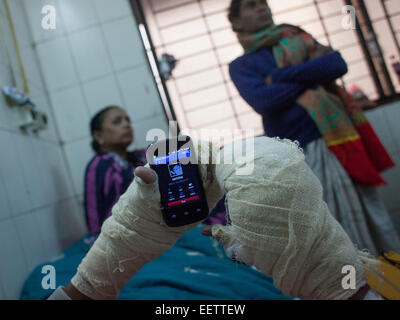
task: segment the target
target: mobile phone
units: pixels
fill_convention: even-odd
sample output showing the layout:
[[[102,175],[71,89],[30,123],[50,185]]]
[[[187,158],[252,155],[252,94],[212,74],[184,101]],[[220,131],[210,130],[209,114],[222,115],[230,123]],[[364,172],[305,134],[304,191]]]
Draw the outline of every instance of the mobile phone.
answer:
[[[149,165],[158,174],[158,181],[161,198],[162,212],[165,223],[171,227],[177,227],[194,223],[206,219],[209,214],[209,210],[201,178],[199,172],[197,162],[197,157],[192,140],[189,136],[180,136],[175,138],[159,141],[149,146],[146,154]]]

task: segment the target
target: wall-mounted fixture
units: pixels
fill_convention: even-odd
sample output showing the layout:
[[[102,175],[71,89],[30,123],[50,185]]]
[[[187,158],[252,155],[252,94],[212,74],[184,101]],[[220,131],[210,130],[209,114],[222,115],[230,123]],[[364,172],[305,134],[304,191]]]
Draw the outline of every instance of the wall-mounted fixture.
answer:
[[[163,77],[166,81],[167,80],[171,77],[172,73],[172,71],[175,67],[177,63],[177,61],[173,55],[163,53],[162,55],[159,68],[160,68],[160,73]]]
[[[31,129],[35,132],[37,132],[46,128],[48,122],[46,114],[37,110],[35,105],[28,96],[20,92],[16,88],[5,86],[2,89],[3,94],[5,97],[8,104],[14,111],[17,124],[22,130]]]
[[[15,80],[17,76],[16,72],[12,74],[14,80],[12,86],[6,86],[2,87],[2,91],[8,105],[13,109],[15,116],[15,121],[22,131],[23,130],[31,129],[35,133],[46,128],[48,123],[48,119],[46,114],[37,110],[36,106],[28,96],[29,91],[28,80],[25,71],[18,43],[11,12],[8,4],[8,0],[4,0],[4,6],[9,25],[9,30],[11,34],[19,67],[20,74],[23,86],[23,92],[22,92],[15,88],[16,84]],[[12,62],[10,58],[8,63],[12,66]]]
[[[45,113],[37,111],[34,111],[33,113],[33,117],[34,123],[33,121],[32,128],[33,132],[37,133],[38,131],[43,130],[47,127],[48,121],[47,115]]]

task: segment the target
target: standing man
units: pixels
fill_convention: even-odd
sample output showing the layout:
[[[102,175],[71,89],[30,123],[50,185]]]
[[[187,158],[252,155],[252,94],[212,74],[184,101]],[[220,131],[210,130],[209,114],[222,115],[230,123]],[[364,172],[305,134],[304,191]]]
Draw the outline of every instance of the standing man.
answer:
[[[265,0],[232,0],[228,17],[245,53],[230,64],[230,75],[240,94],[254,110],[262,116],[266,136],[284,138],[299,142],[304,150],[306,161],[323,185],[325,199],[331,212],[340,223],[351,239],[361,249],[368,249],[373,255],[378,255],[380,251],[400,250],[400,239],[394,227],[390,217],[378,195],[376,187],[385,183],[378,172],[391,168],[394,164],[363,114],[360,107],[344,89],[335,84],[335,80],[343,76],[348,71],[347,66],[340,53],[320,44],[301,28],[286,24],[275,26],[270,8]]]

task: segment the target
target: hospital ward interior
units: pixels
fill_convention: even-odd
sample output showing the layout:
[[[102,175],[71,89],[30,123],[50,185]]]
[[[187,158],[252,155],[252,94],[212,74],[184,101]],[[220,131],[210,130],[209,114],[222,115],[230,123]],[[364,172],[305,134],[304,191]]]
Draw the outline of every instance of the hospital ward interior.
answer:
[[[0,0],[0,249],[0,300],[390,300],[400,300],[400,0]]]

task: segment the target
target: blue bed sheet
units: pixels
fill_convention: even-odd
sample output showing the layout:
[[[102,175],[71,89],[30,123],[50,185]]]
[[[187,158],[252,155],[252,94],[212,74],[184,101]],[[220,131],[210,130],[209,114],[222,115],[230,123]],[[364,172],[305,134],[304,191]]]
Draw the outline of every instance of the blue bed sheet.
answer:
[[[117,299],[122,300],[280,300],[293,299],[282,294],[279,290],[275,288],[271,277],[266,276],[257,270],[249,266],[234,262],[226,256],[222,246],[214,239],[201,235],[201,226],[188,232],[168,251],[156,260],[145,265],[128,283],[123,289]],[[56,273],[56,287],[66,285],[74,275],[79,264],[88,251],[89,247],[82,238],[81,240],[65,250],[62,257],[55,261],[44,263],[36,267],[25,282],[20,296],[21,300],[44,300],[55,290],[43,289],[41,284],[44,276],[41,272],[44,265],[51,265],[55,267]]]

